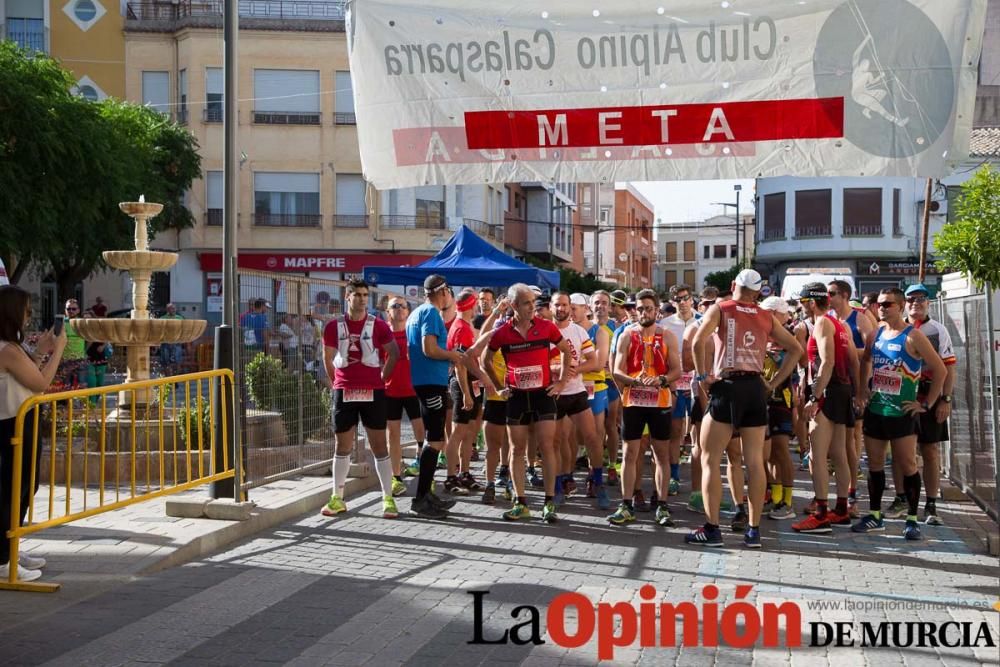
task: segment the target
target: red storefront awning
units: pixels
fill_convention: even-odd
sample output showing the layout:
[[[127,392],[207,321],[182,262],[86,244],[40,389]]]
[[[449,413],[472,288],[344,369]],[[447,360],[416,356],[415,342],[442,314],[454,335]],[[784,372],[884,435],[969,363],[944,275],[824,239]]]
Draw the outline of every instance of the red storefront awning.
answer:
[[[428,259],[431,255],[396,254],[390,253],[315,253],[303,252],[281,253],[247,253],[238,254],[238,268],[284,273],[315,272],[319,271],[326,272],[362,273],[364,265],[405,266],[414,266]],[[222,272],[222,253],[205,252],[199,254],[199,258],[201,270],[209,272]]]

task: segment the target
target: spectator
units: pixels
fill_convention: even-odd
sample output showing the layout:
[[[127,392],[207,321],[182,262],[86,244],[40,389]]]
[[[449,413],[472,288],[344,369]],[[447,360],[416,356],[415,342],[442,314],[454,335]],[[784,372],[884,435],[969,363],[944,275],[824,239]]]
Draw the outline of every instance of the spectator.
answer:
[[[183,345],[175,343],[164,343],[160,345],[159,352],[162,375],[166,376],[173,375],[180,371],[180,368],[183,362]],[[165,313],[159,319],[176,320],[184,320],[183,316],[177,313],[175,304],[171,302],[167,304]]]
[[[281,353],[284,365],[290,370],[298,371],[301,368],[297,362],[298,358],[299,342],[298,328],[295,314],[284,313],[280,315],[280,324],[277,331],[277,338],[280,343]]]
[[[317,322],[311,314],[307,314],[300,319],[299,334],[299,340],[305,371],[311,373],[317,368],[316,359],[316,343],[319,336],[319,331]]]
[[[86,357],[86,342],[79,334],[71,324],[71,318],[77,318],[80,314],[80,307],[78,302],[75,298],[71,298],[66,301],[64,308],[64,329],[67,341],[56,377],[56,382],[66,389],[74,389],[87,386],[89,364]]]
[[[313,319],[318,321],[320,326],[324,326],[326,322],[330,320],[332,316],[331,307],[331,299],[330,294],[326,291],[318,291],[315,296],[315,302],[311,308],[311,315]]]
[[[95,317],[100,318],[106,317],[108,309],[101,296],[97,296],[93,305],[89,309]]]
[[[267,310],[271,305],[264,299],[254,299],[250,305],[250,310],[240,316],[240,326],[243,331],[243,341],[245,350],[251,359],[257,353],[265,351],[268,340],[267,329]]]

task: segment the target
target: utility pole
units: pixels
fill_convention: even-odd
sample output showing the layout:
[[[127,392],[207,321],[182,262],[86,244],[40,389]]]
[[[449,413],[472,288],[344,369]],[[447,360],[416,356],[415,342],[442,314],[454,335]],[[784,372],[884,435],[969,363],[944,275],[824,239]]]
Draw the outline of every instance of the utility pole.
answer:
[[[925,197],[922,221],[921,244],[920,248],[918,270],[918,282],[923,284],[925,277],[925,268],[928,238],[929,228],[929,219],[933,185],[933,179],[928,178],[926,184]]]

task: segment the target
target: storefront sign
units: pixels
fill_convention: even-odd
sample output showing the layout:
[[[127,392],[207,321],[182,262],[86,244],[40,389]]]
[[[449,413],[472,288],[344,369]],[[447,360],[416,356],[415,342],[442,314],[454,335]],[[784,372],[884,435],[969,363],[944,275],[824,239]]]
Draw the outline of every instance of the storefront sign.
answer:
[[[406,254],[341,254],[319,253],[240,253],[238,257],[239,268],[281,273],[320,272],[343,272],[360,274],[365,266],[381,265],[390,266],[413,266],[427,260],[429,256]],[[222,271],[221,253],[201,253],[199,258],[202,271]]]
[[[593,182],[798,176],[943,176],[967,154],[987,0],[740,0],[733,2],[682,0],[665,3],[496,2],[492,0],[367,0],[348,4],[348,39],[361,157],[366,179],[379,189],[440,184],[475,184],[518,181]]]
[[[880,276],[914,276],[919,275],[919,259],[911,259],[898,261],[873,259],[871,260],[858,260],[859,275]],[[925,275],[940,275],[947,272],[937,269],[936,264],[932,260],[925,263]]]

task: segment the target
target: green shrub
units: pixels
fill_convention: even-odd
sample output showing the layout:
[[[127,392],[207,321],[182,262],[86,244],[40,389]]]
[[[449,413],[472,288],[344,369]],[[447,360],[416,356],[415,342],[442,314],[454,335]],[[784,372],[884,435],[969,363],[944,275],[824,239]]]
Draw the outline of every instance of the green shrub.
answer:
[[[285,369],[280,360],[260,352],[245,367],[245,377],[248,396],[257,408],[280,413],[290,443],[299,444],[326,424],[331,413],[332,399],[330,392],[318,385],[312,376],[293,373]],[[301,402],[302,417],[303,433],[299,429],[299,406]]]

